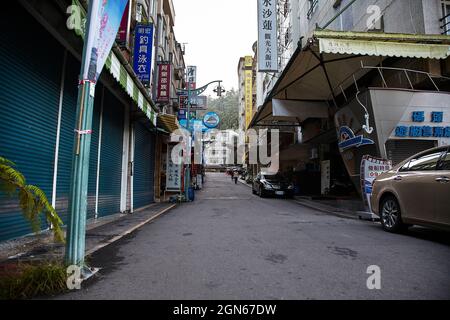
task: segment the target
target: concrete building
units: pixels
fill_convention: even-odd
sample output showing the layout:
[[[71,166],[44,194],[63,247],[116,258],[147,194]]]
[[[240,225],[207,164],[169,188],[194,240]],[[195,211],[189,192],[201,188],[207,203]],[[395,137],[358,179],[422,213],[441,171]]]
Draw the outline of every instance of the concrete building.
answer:
[[[449,101],[450,83],[450,67],[449,59],[450,39],[448,35],[449,1],[433,0],[388,0],[384,1],[320,0],[278,0],[278,41],[279,69],[277,73],[262,73],[261,81],[257,81],[257,111],[251,123],[252,128],[279,128],[290,132],[291,138],[285,141],[280,154],[282,170],[295,180],[300,194],[360,194],[360,166],[363,156],[369,156],[391,160],[394,164],[411,155],[432,146],[449,144],[450,107],[443,101]],[[345,145],[349,135],[371,141],[366,145],[356,145],[348,149]]]
[[[183,52],[181,45],[177,43],[173,31],[175,13],[171,0],[130,0],[124,14],[117,38],[96,85],[92,124],[87,200],[87,220],[91,221],[117,214],[134,212],[160,200],[164,170],[164,147],[167,143],[169,133],[177,128],[176,118],[172,115],[174,106],[171,99],[167,105],[156,102],[157,66],[160,61],[168,61],[179,74],[172,77],[171,97],[175,97],[175,90],[184,86],[182,71],[184,67]],[[10,159],[25,176],[28,182],[41,188],[63,221],[67,223],[73,149],[77,93],[83,46],[83,30],[80,25],[68,23],[73,15],[77,15],[75,21],[81,21],[86,17],[87,2],[83,0],[46,1],[15,1],[2,9],[0,19],[10,27],[2,31],[2,47],[0,51],[0,74],[8,76],[8,84],[0,98],[0,156]],[[32,233],[29,222],[25,220],[16,199],[0,194],[0,242]],[[153,54],[149,82],[142,82],[133,68],[134,36],[138,23],[154,27]],[[42,221],[42,229],[48,229],[47,221]],[[31,134],[24,135],[24,129]]]

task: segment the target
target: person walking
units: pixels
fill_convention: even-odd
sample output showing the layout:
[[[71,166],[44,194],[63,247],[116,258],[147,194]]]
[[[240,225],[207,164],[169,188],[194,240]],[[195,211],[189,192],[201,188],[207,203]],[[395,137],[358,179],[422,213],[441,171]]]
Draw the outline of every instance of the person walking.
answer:
[[[236,183],[237,185],[238,178],[237,174],[234,178],[235,185]]]
[[[233,169],[230,173],[231,178],[232,182],[234,178],[234,173]]]

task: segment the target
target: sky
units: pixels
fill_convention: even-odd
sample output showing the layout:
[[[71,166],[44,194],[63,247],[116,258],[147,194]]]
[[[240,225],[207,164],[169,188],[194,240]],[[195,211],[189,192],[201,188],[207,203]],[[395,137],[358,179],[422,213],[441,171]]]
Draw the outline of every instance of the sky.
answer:
[[[173,0],[175,12],[175,35],[178,43],[186,43],[185,64],[197,66],[197,87],[202,86],[213,80],[223,80],[224,89],[228,91],[232,88],[237,89],[238,85],[237,69],[239,58],[248,55],[253,55],[252,46],[257,39],[257,0]],[[206,94],[213,94],[211,85]]]

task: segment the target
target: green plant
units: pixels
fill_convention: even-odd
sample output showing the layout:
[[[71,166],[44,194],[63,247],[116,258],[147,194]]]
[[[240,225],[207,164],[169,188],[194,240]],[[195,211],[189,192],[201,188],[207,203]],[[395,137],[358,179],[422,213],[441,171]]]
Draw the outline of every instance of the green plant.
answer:
[[[33,264],[20,264],[16,266],[14,271],[0,276],[0,299],[28,299],[39,296],[46,296],[61,293],[67,289],[66,282],[67,277],[66,268],[62,263],[56,262],[46,262],[35,265]]]
[[[16,165],[11,161],[0,156],[0,191],[4,192],[10,196],[18,195],[19,204],[24,216],[30,223],[33,231],[36,232],[40,231],[40,214],[44,214],[46,219],[53,227],[52,229],[55,241],[61,242],[65,242],[64,235],[61,227],[63,224],[56,211],[49,202],[44,192],[39,188],[33,185],[26,184],[26,179],[19,171],[14,168]]]

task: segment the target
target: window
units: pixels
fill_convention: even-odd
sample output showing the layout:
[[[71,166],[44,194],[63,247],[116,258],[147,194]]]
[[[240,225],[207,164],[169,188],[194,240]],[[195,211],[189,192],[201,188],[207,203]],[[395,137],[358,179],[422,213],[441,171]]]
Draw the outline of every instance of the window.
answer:
[[[318,6],[318,1],[320,0],[308,0],[309,4],[308,5],[307,19],[311,19],[312,14],[315,12]]]
[[[442,159],[439,166],[439,170],[445,170],[449,171],[450,169],[450,151],[446,153],[446,154]]]
[[[436,166],[442,154],[442,150],[438,150],[440,151],[434,151],[430,153],[423,155],[416,159],[412,159],[409,165],[408,170],[409,171],[425,171],[436,170]]]
[[[442,10],[441,29],[441,33],[443,34],[450,35],[450,1],[448,0],[443,0],[442,3]]]
[[[399,170],[399,172],[403,172],[408,171],[409,166],[410,162],[410,161],[408,162],[402,166]]]

